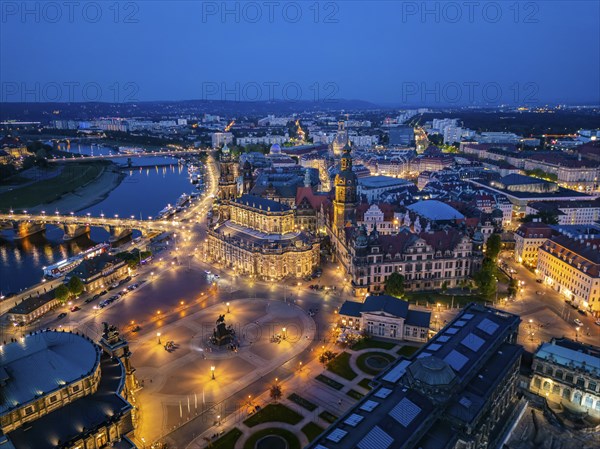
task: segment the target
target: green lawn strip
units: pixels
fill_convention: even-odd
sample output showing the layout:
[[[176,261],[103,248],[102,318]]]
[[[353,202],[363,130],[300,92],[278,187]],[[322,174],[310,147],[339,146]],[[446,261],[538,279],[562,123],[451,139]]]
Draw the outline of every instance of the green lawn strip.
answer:
[[[76,163],[69,164],[65,166],[60,174],[50,179],[44,180],[0,194],[0,209],[14,208],[14,210],[28,208],[40,204],[48,203],[56,200],[97,178],[105,169],[107,165],[104,163],[86,163],[82,164]]]
[[[363,398],[364,396],[363,394],[358,392],[358,391],[352,389],[345,393],[347,395],[357,400],[359,400]]]
[[[248,438],[244,444],[244,449],[255,449],[256,443],[261,439],[269,435],[276,435],[282,437],[287,441],[288,445],[288,449],[301,449],[300,442],[298,438],[291,432],[283,429],[273,428],[269,428],[257,432],[253,434]]]
[[[358,375],[352,369],[349,362],[351,357],[351,354],[347,352],[343,352],[327,364],[327,369],[332,372],[348,380],[352,380]]]
[[[410,358],[419,348],[418,347],[410,346],[402,346],[397,352],[397,354]]]
[[[369,378],[365,378],[358,382],[358,385],[368,390],[371,390],[371,388],[369,384],[371,381],[371,379]]]
[[[329,412],[325,411],[324,411],[319,414],[319,416],[320,418],[329,423],[331,423],[335,422],[338,418],[338,417]]]
[[[357,351],[364,349],[376,348],[379,349],[386,349],[388,350],[393,348],[396,344],[394,343],[374,340],[369,338],[367,338],[360,341],[354,345],[351,349]]]
[[[343,384],[340,383],[322,374],[321,374],[316,377],[316,381],[317,380],[337,390],[341,390],[342,387],[343,389]]]
[[[234,449],[236,443],[243,433],[237,428],[233,428],[222,436],[216,440],[211,444],[211,449]]]
[[[317,405],[302,397],[295,393],[292,393],[292,394],[288,396],[288,399],[306,409],[306,410],[313,411],[317,408]]]
[[[324,430],[324,429],[315,423],[314,422],[310,422],[303,427],[302,427],[301,431],[305,434],[308,439],[309,442],[311,442],[319,436]]]
[[[302,420],[302,416],[284,405],[280,404],[269,404],[259,411],[242,422],[249,427],[252,427],[267,422],[282,422],[292,424],[296,424]]]
[[[412,303],[416,303],[423,306],[427,305],[433,309],[438,303],[445,307],[453,305],[455,307],[458,305],[463,306],[473,302],[485,304],[486,300],[477,294],[469,295],[466,290],[464,294],[459,294],[455,295],[449,294],[443,294],[435,292],[410,292],[406,294],[404,299]]]
[[[374,369],[367,365],[366,361],[369,357],[374,356],[382,357],[386,359],[390,362],[392,362],[396,359],[394,357],[386,353],[372,351],[374,352],[369,352],[361,354],[357,359],[357,365],[365,374],[375,375],[379,374],[382,370]]]

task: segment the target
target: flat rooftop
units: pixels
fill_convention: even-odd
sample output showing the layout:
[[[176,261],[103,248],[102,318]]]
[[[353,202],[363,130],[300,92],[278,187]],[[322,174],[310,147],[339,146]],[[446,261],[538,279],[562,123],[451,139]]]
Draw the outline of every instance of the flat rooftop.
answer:
[[[411,205],[407,206],[408,209],[428,219],[435,221],[457,220],[461,220],[466,217],[457,210],[449,205],[437,200],[423,200],[425,201],[420,201]]]
[[[366,177],[359,178],[358,184],[363,188],[371,189],[405,185],[414,184],[404,179],[386,176],[366,176]]]
[[[83,336],[68,332],[42,331],[25,337],[21,340],[3,346],[0,350],[0,376],[5,384],[0,390],[0,416],[17,407],[22,406],[37,399],[41,395],[46,395],[51,392],[57,390],[90,374],[96,370],[100,362],[101,350],[99,346]]]

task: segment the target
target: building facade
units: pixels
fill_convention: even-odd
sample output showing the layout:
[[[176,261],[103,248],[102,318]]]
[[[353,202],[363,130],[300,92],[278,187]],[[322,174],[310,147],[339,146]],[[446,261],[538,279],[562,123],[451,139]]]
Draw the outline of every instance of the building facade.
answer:
[[[82,282],[84,286],[84,291],[89,292],[106,288],[112,284],[118,282],[127,276],[130,272],[126,263],[122,260],[105,253],[96,257],[82,261],[80,264],[65,277],[66,283],[72,277],[78,277]]]
[[[544,343],[535,351],[532,368],[533,373],[529,387],[530,391],[544,397],[551,403],[562,404],[577,413],[587,414],[600,419],[600,349],[567,339],[558,339],[554,338],[548,343]]]
[[[210,260],[232,268],[238,273],[268,279],[281,279],[287,277],[301,278],[312,274],[320,262],[320,246],[318,240],[305,231],[297,229],[294,212],[290,207],[275,201],[251,195],[244,195],[221,204],[221,218],[208,232],[207,256]]]
[[[517,262],[533,267],[537,267],[538,257],[538,252],[543,243],[552,236],[552,229],[546,224],[539,222],[532,222],[521,224],[514,234],[515,244],[514,257]]]
[[[539,248],[537,270],[538,276],[551,287],[565,296],[565,298],[581,309],[591,312],[596,316],[600,316],[600,239],[572,238],[565,235],[557,235],[548,240]]]
[[[426,342],[429,336],[430,312],[410,309],[408,302],[388,295],[368,296],[364,302],[345,301],[338,312],[341,327],[346,327],[365,332],[369,336],[401,341]]]
[[[471,276],[481,265],[483,257],[482,250],[483,241],[475,242],[467,235],[456,229],[422,232],[416,234],[402,228],[397,235],[382,235],[375,229],[370,232],[363,226],[350,239],[350,253],[352,284],[355,295],[363,296],[369,293],[378,293],[384,291],[386,279],[394,272],[404,276],[405,289],[414,291],[438,289],[444,285],[448,288],[458,287]]]

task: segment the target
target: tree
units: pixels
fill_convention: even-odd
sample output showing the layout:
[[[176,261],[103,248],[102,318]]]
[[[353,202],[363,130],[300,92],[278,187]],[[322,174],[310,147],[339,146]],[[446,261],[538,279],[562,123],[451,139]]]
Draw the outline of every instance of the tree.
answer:
[[[63,284],[60,284],[54,291],[54,296],[57,300],[63,304],[67,301],[70,295],[69,289]]]
[[[447,281],[444,281],[441,286],[441,291],[445,293],[446,292],[448,288],[448,284]]]
[[[84,286],[81,280],[81,279],[76,276],[72,276],[74,277],[71,277],[67,285],[68,289],[73,296],[79,296],[84,290]]]
[[[270,396],[272,400],[276,402],[281,398],[282,394],[281,386],[278,384],[276,384],[271,387],[270,392]]]
[[[404,278],[400,273],[394,272],[389,276],[385,282],[385,292],[386,294],[400,298],[404,295],[405,290],[404,285]]]
[[[495,261],[488,257],[486,257],[483,262],[481,270],[473,276],[476,284],[481,295],[486,298],[490,298],[495,295],[497,288],[496,266]]]
[[[319,358],[319,362],[323,364],[324,365],[326,365],[337,356],[336,355],[335,353],[329,350],[327,350],[322,353]]]
[[[496,261],[501,249],[501,238],[499,234],[493,233],[488,239],[486,243],[486,256],[495,261]]]

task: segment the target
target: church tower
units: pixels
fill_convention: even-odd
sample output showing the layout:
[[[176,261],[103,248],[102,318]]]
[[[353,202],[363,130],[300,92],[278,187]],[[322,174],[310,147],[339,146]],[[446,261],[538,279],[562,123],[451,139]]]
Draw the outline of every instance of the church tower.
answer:
[[[238,175],[238,165],[236,159],[231,154],[229,149],[225,143],[225,145],[222,150],[220,159],[219,160],[219,168],[220,174],[218,186],[218,199],[222,201],[227,200],[235,199],[238,195],[237,179]]]
[[[339,235],[347,225],[355,223],[355,215],[357,204],[357,178],[352,169],[351,147],[347,144],[344,148],[340,163],[340,171],[335,178],[335,199],[333,203],[334,208],[333,227],[334,232]]]
[[[338,123],[338,129],[336,135],[333,140],[331,148],[334,156],[336,157],[340,156],[343,152],[344,148],[349,145],[349,141],[348,132],[345,128],[345,123],[342,119]]]

